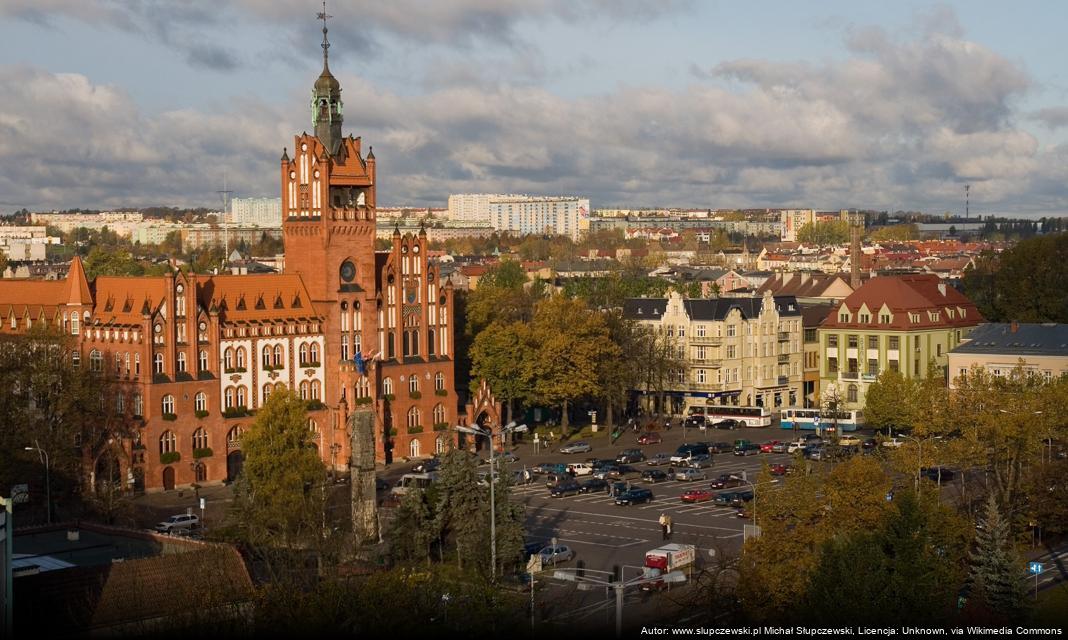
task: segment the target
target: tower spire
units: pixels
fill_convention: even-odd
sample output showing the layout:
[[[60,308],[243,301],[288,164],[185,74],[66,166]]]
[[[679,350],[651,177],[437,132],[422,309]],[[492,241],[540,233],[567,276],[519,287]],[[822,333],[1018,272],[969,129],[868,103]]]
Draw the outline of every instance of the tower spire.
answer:
[[[322,20],[323,24],[322,33],[323,31],[323,40],[322,44],[323,52],[324,70],[328,69],[328,51],[330,46],[327,35],[328,31],[327,24],[327,20],[333,17],[333,16],[327,14],[325,0],[323,0],[323,11],[317,14],[318,19]]]

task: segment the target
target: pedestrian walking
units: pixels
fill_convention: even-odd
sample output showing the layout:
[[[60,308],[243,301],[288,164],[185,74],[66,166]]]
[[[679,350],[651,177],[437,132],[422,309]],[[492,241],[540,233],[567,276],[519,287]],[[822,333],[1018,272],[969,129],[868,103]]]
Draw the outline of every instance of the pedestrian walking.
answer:
[[[661,527],[662,531],[662,540],[668,540],[669,532],[668,518],[666,514],[662,513],[659,518],[659,523]]]

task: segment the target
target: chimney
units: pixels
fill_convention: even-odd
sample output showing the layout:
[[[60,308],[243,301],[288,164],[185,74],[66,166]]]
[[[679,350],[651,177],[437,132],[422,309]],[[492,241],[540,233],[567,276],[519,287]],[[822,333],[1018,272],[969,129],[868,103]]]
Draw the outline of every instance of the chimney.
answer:
[[[1015,333],[1018,331],[1019,325],[1017,320],[1012,320],[1010,324],[1010,331],[1011,333]]]
[[[851,288],[855,291],[861,286],[860,275],[861,245],[861,235],[862,225],[857,225],[857,216],[851,214],[850,219],[851,242],[850,257],[851,274],[850,281]]]

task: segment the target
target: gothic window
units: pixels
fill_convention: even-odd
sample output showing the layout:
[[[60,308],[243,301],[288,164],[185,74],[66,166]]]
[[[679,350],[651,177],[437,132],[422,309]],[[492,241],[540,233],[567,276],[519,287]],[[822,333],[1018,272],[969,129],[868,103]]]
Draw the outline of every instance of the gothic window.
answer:
[[[270,346],[266,345],[262,348],[262,365],[265,369],[271,367],[271,357],[272,351]]]
[[[310,346],[310,357],[312,363],[320,363],[319,351],[319,347],[318,343],[312,343]]]
[[[154,357],[155,373],[160,374],[164,374],[164,357],[162,353],[156,353]]]
[[[239,347],[236,351],[236,366],[239,370],[245,368],[246,364],[246,353],[244,347]]]
[[[160,455],[176,451],[176,439],[175,435],[172,431],[168,430],[161,434],[159,443],[160,447]]]
[[[240,440],[242,429],[240,425],[237,425],[230,429],[227,435],[227,441],[228,445],[237,446],[240,444]]]
[[[195,410],[200,412],[207,411],[207,395],[203,392],[198,392],[195,396]]]
[[[133,414],[136,416],[143,416],[143,397],[140,393],[136,393],[133,397]]]
[[[179,352],[177,358],[177,372],[186,372],[187,368],[187,363],[186,354],[183,352]]]
[[[321,400],[321,384],[319,380],[312,380],[310,386],[310,392],[312,400]]]
[[[236,401],[238,407],[247,407],[246,386],[238,386],[236,390]]]
[[[80,367],[81,356],[79,351],[76,350],[71,352],[72,367],[76,368]]]
[[[175,403],[174,396],[169,394],[163,396],[161,403],[162,414],[175,414]]]
[[[208,434],[203,428],[199,428],[193,433],[192,441],[194,450],[197,449],[205,449],[209,447]]]
[[[299,396],[301,400],[307,400],[309,397],[310,386],[308,381],[306,380],[300,382],[299,387]]]
[[[393,383],[391,378],[388,377],[383,380],[383,395],[393,395]]]
[[[409,445],[409,457],[414,458],[418,458],[420,455],[420,442],[414,438]]]
[[[273,352],[273,359],[275,367],[280,367],[284,366],[284,350],[282,344],[277,344],[279,345],[275,345]]]
[[[199,371],[207,371],[209,367],[208,364],[208,352],[205,350],[201,350],[199,353]]]
[[[299,348],[299,361],[301,366],[308,364],[308,359],[309,351],[307,343],[302,343]]]
[[[858,402],[858,389],[857,385],[850,384],[847,389],[847,402],[854,403]]]
[[[416,374],[409,377],[409,393],[419,392],[419,380]]]
[[[224,393],[224,409],[230,409],[234,407],[235,392],[233,387],[227,387]]]
[[[103,357],[101,352],[95,349],[90,352],[90,371],[95,372],[101,372],[103,368]]]
[[[140,372],[140,355],[136,353],[134,355],[134,374],[139,376]]]
[[[263,392],[262,394],[263,402],[266,403],[269,397],[272,390],[272,385],[270,383],[263,385]]]
[[[439,372],[435,375],[435,390],[440,391],[445,390],[445,378],[443,373]]]
[[[234,368],[233,361],[234,363],[234,353],[232,348],[227,348],[224,353],[224,368],[228,371]]]
[[[444,406],[440,402],[433,408],[433,418],[434,424],[444,423],[446,419],[445,414],[445,410]]]
[[[414,428],[420,426],[420,413],[418,408],[413,406],[409,410],[407,413],[407,426],[410,428]]]

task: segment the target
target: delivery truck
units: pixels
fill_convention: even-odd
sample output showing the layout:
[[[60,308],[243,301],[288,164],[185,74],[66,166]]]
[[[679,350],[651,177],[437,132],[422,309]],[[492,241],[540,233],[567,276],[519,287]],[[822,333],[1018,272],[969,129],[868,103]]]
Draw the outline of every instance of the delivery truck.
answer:
[[[653,579],[675,570],[687,569],[695,563],[696,557],[696,545],[671,543],[646,552],[644,566],[644,577],[652,580],[643,584],[641,589],[648,590],[659,590],[669,585],[662,580]]]

